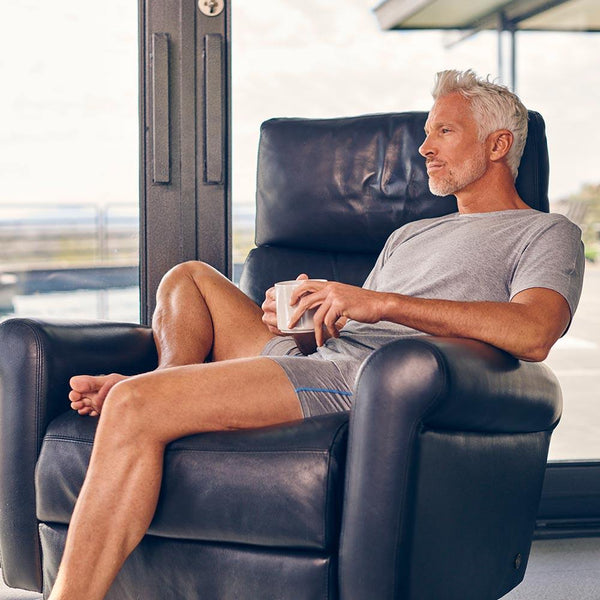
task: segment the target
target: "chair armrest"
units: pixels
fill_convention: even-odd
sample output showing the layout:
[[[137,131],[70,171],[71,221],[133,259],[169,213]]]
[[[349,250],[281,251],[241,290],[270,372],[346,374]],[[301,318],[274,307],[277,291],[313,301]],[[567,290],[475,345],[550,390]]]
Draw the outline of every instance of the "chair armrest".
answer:
[[[44,433],[49,422],[59,414],[69,409],[68,396],[70,376],[86,373],[91,374],[117,372],[132,374],[152,370],[156,365],[156,352],[151,330],[140,325],[103,322],[53,322],[28,319],[11,319],[0,324],[0,475],[0,546],[5,580],[14,587],[41,590],[41,580],[39,545],[35,509],[34,472]]]
[[[428,430],[438,430],[487,434],[491,437],[552,431],[561,415],[561,394],[557,380],[545,365],[520,361],[493,347],[473,340],[420,336],[394,342],[380,349],[367,359],[358,376],[354,403],[351,415],[340,555],[340,598],[358,600],[376,598],[381,600],[402,597],[400,587],[406,585],[410,559],[411,514],[416,486],[416,471],[420,455],[420,437]],[[377,510],[373,510],[372,500],[377,500]]]

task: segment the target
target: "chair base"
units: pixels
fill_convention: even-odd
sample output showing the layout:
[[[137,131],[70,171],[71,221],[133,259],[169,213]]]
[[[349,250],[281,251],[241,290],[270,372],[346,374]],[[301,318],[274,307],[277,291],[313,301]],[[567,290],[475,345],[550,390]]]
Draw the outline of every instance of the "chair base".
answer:
[[[335,582],[337,571],[332,557],[300,552],[272,550],[249,546],[226,545],[146,536],[127,560],[108,593],[105,600],[136,600],[140,598],[147,600],[222,600],[229,597],[238,600],[275,600],[289,597],[292,589],[294,600],[333,600],[338,597]],[[47,597],[55,580],[66,537],[67,528],[62,525],[41,523],[40,528],[43,555],[44,597]]]

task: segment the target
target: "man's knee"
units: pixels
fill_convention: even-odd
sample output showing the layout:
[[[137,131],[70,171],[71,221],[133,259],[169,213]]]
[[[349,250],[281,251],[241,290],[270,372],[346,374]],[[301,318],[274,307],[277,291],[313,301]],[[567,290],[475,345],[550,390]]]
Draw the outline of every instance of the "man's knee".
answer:
[[[144,397],[141,385],[134,378],[121,381],[112,387],[105,400],[102,410],[101,420],[110,428],[112,433],[116,436],[121,432],[128,440],[133,441],[140,436],[145,436],[147,432],[148,418],[148,396]]]
[[[214,269],[202,261],[190,260],[178,264],[173,267],[163,276],[162,280],[163,282],[172,280],[177,281],[184,279],[195,278],[204,274],[209,274]]]
[[[163,277],[158,290],[165,290],[172,289],[182,284],[188,283],[192,283],[198,287],[204,279],[217,277],[221,276],[213,267],[204,262],[192,260],[180,263],[171,268]]]

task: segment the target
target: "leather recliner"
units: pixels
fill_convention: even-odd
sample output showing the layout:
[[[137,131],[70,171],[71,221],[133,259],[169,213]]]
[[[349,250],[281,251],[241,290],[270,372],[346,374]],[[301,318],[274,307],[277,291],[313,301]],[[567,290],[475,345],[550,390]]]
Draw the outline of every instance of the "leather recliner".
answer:
[[[499,350],[474,340],[420,336],[392,342],[369,356],[358,375],[352,412],[328,415],[257,430],[200,434],[177,440],[168,446],[158,510],[144,540],[128,559],[110,591],[108,599],[369,600],[491,600],[501,597],[522,580],[528,560],[551,434],[561,415],[561,393],[556,379],[544,364],[522,362]],[[415,112],[336,119],[274,119],[263,124],[259,149],[256,248],[249,254],[240,286],[258,303],[271,284],[306,271],[310,276],[361,284],[390,232],[406,222],[456,211],[454,197],[438,198],[429,194],[424,161],[418,154],[427,113]],[[97,421],[70,411],[67,399],[69,377],[82,373],[139,373],[155,368],[157,357],[150,329],[139,325],[104,322],[53,322],[15,318],[0,325],[0,545],[3,576],[10,587],[48,591],[56,575],[72,510],[85,475]],[[548,159],[543,119],[532,111],[528,140],[518,179],[518,192],[533,208],[547,211]]]

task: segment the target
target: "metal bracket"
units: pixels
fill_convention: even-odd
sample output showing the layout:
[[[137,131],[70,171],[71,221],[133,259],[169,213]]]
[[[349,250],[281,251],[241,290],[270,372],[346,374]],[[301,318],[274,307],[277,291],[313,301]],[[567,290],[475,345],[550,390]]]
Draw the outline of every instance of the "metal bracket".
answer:
[[[225,4],[224,0],[198,0],[198,6],[200,10],[203,14],[211,17],[218,16],[223,11]]]

